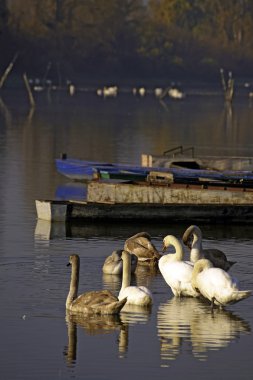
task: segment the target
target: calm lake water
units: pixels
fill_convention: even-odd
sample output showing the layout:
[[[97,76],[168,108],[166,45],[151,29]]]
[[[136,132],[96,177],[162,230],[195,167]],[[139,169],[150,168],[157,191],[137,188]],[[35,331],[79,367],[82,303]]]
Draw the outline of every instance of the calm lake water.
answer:
[[[134,97],[131,93],[120,93],[116,99],[101,99],[93,92],[78,92],[72,98],[65,93],[36,94],[36,108],[33,114],[29,110],[26,93],[21,91],[3,91],[0,101],[0,197],[1,201],[0,226],[0,282],[1,306],[0,319],[1,341],[0,352],[1,380],[27,379],[82,379],[107,380],[131,378],[136,379],[200,378],[211,379],[251,379],[253,370],[252,354],[253,350],[253,310],[252,297],[222,311],[216,310],[213,315],[208,306],[194,299],[175,299],[160,273],[138,270],[133,279],[135,283],[148,286],[154,295],[154,304],[150,313],[143,310],[130,310],[121,314],[119,318],[94,318],[78,320],[67,320],[65,310],[65,301],[69,286],[70,272],[66,265],[70,254],[79,253],[81,260],[79,291],[107,288],[117,293],[120,288],[120,278],[111,276],[103,276],[101,269],[105,258],[115,249],[121,249],[126,238],[145,229],[150,233],[157,248],[161,250],[163,237],[169,233],[180,237],[189,223],[175,225],[172,220],[166,224],[123,224],[95,223],[66,225],[61,223],[52,224],[36,220],[35,199],[55,197],[59,186],[67,185],[69,181],[56,173],[54,159],[65,151],[71,157],[114,162],[140,164],[141,153],[158,154],[177,145],[194,146],[197,154],[223,154],[253,156],[252,120],[253,111],[246,92],[243,88],[236,95],[233,106],[229,109],[224,106],[220,89],[215,87],[211,89],[188,89],[186,98],[179,102],[166,99],[162,104],[150,94],[143,98]],[[205,247],[216,247],[223,250],[231,260],[238,261],[230,272],[240,280],[242,288],[253,289],[253,226],[202,225]]]

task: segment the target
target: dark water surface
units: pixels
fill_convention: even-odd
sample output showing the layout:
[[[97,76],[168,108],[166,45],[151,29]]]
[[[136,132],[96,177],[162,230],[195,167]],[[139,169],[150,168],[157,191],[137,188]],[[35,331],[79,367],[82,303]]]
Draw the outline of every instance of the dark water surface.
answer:
[[[30,114],[25,92],[3,92],[0,104],[0,196],[1,202],[0,225],[0,293],[1,299],[0,325],[1,335],[0,356],[1,380],[28,379],[86,379],[105,380],[130,378],[135,379],[201,378],[210,379],[251,379],[253,370],[252,351],[253,306],[251,297],[222,311],[216,310],[213,315],[208,306],[194,299],[175,299],[160,274],[139,269],[132,281],[148,286],[154,295],[154,304],[150,313],[139,309],[121,313],[119,318],[95,318],[76,320],[66,318],[65,303],[71,274],[66,266],[69,254],[78,253],[81,259],[80,292],[95,289],[108,288],[118,293],[121,279],[102,275],[103,260],[115,249],[121,249],[126,238],[139,231],[146,230],[152,235],[155,244],[160,251],[163,237],[169,233],[180,237],[188,225],[187,220],[182,224],[122,224],[97,223],[67,225],[60,223],[52,224],[36,220],[35,199],[54,198],[58,187],[69,182],[56,173],[54,159],[64,152],[75,158],[139,164],[141,153],[158,153],[177,145],[194,146],[199,154],[229,154],[253,156],[253,138],[252,130],[253,110],[245,93],[238,95],[231,109],[226,108],[219,93],[207,92],[201,96],[195,91],[189,92],[189,96],[179,102],[167,100],[161,105],[151,94],[142,99],[125,93],[114,99],[100,99],[93,93],[77,93],[73,98],[64,93],[37,94],[35,112]],[[230,272],[240,280],[242,288],[253,289],[253,226],[203,225],[204,246],[221,248],[230,259],[238,262]]]

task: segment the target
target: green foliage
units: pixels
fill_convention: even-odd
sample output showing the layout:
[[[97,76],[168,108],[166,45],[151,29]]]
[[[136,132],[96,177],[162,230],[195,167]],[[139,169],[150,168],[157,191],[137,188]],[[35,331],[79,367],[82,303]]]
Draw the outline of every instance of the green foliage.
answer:
[[[155,75],[186,71],[191,75],[202,73],[208,74],[222,66],[245,69],[250,68],[253,62],[253,0],[150,0],[146,2],[139,0],[28,0],[24,1],[12,0],[7,11],[6,0],[0,0],[0,32],[5,33],[5,38],[0,39],[0,46],[2,50],[11,45],[24,53],[19,63],[30,69],[45,67],[49,61],[59,64],[68,70],[85,72],[91,74],[114,72],[129,73],[139,72]]]

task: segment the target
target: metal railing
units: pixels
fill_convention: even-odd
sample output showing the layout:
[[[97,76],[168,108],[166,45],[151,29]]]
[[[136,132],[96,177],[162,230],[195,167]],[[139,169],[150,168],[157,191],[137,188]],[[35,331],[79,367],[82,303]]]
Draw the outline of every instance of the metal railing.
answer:
[[[167,150],[163,152],[163,155],[168,155],[170,153],[172,153],[172,155],[172,157],[174,157],[179,154],[183,154],[188,151],[189,151],[193,152],[191,153],[191,157],[194,157],[194,147],[189,147],[184,149],[182,145],[175,147]],[[172,152],[173,152],[174,152],[173,154]]]

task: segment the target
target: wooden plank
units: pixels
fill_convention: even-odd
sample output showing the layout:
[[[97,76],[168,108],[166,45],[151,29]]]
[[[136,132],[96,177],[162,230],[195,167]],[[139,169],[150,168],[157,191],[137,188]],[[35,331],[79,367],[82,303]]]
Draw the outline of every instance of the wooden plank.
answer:
[[[205,188],[205,186],[196,188],[188,186],[182,187],[174,185],[175,186],[163,186],[143,184],[138,185],[126,183],[112,183],[90,182],[87,188],[87,202],[114,203],[121,203],[125,204],[134,203],[143,203],[160,204],[160,205],[177,203],[186,204],[225,204],[229,205],[238,204],[253,204],[253,191],[236,191],[232,190],[226,191],[220,188],[216,189]]]
[[[76,202],[72,203],[66,202],[67,211],[65,220],[63,222],[72,220],[93,221],[99,221],[103,222],[108,221],[131,221],[138,220],[145,221],[173,223],[180,222],[195,223],[199,222],[206,223],[210,223],[249,224],[253,224],[253,205],[245,205],[239,204],[235,205],[213,204],[168,204],[164,205],[158,204],[117,204],[113,205],[107,204],[89,203],[85,204]],[[40,203],[49,210],[52,205],[56,208],[61,207],[63,202],[48,201],[35,201]],[[52,217],[50,220],[51,222],[60,221]],[[46,214],[41,213],[38,217]]]

